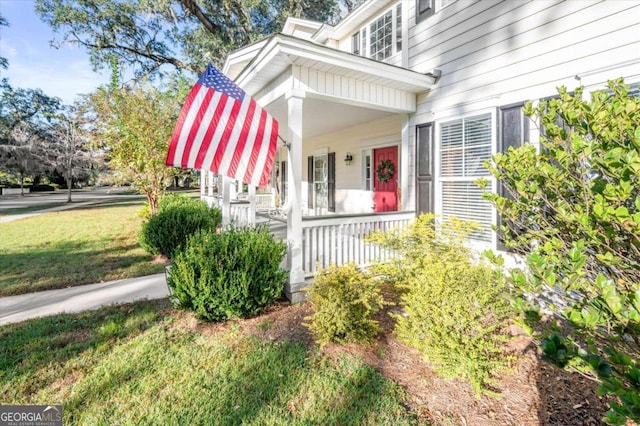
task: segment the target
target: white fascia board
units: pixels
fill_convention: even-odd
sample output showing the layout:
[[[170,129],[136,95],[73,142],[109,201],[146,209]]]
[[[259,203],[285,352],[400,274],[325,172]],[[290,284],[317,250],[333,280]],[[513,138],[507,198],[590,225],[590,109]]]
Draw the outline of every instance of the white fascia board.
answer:
[[[250,81],[254,76],[268,65],[269,59],[279,54],[301,57],[309,60],[331,65],[360,73],[390,80],[409,87],[415,92],[430,90],[435,83],[434,77],[356,55],[315,44],[311,42],[299,40],[289,36],[275,35],[264,47],[253,60],[242,72],[235,82],[242,87]]]
[[[223,73],[233,80],[235,77],[229,75],[228,72],[230,68],[236,65],[244,62],[246,66],[264,46],[270,38],[265,38],[250,44],[240,49],[234,51],[229,54],[226,59],[222,71]]]
[[[305,27],[309,28],[316,31],[324,25],[319,22],[298,18],[292,17],[288,17],[285,23],[281,32],[288,35],[292,35],[294,30],[296,26]]]
[[[334,27],[327,24],[323,24],[313,35],[311,39],[316,42],[321,44],[325,44],[328,39],[333,37]]]
[[[246,91],[246,85],[262,70],[267,67],[270,61],[279,53],[277,35],[273,35],[268,38],[269,39],[265,45],[234,80],[237,85]]]

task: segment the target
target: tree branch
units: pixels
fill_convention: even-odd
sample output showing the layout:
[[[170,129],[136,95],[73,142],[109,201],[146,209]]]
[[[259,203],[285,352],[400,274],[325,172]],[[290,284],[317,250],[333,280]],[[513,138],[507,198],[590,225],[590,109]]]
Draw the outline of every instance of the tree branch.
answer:
[[[225,41],[229,41],[227,33],[222,26],[218,25],[210,20],[204,13],[198,5],[195,0],[179,0],[183,7],[193,14],[196,18],[211,34],[215,34],[222,35]]]

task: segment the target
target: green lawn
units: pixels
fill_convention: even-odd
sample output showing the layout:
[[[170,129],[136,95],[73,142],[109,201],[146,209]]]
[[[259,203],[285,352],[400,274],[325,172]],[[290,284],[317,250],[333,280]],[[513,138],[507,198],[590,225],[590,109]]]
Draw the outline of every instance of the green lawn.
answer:
[[[85,208],[43,214],[38,216],[0,225],[0,296],[4,296],[104,281],[147,275],[164,271],[162,265],[152,262],[152,258],[138,246],[137,236],[142,220],[137,214],[142,206],[143,200],[110,201]]]
[[[5,404],[63,404],[65,424],[128,425],[161,424],[335,425],[339,424],[386,425],[417,424],[419,419],[405,409],[405,392],[359,360],[347,356],[336,363],[303,344],[290,342],[264,342],[253,336],[243,336],[233,326],[224,331],[202,333],[193,329],[190,314],[173,311],[166,300],[139,303],[78,314],[64,314],[0,327],[0,400]]]
[[[68,204],[65,202],[55,202],[51,203],[43,204],[33,206],[14,208],[4,210],[0,212],[0,217],[16,215],[30,213],[48,209],[51,208],[60,206]]]

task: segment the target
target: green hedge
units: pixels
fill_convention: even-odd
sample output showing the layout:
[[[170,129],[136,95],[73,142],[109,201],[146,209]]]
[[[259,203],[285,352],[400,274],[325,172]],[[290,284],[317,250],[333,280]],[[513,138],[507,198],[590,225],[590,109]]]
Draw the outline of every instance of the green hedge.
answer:
[[[332,342],[338,343],[365,342],[374,338],[380,329],[379,323],[371,317],[385,305],[379,287],[369,274],[358,269],[354,262],[338,267],[332,266],[325,270],[320,270],[315,276],[314,280],[308,290],[308,298],[314,313],[305,319],[310,322],[303,324],[309,328],[317,342],[322,345]]]
[[[173,293],[172,298],[178,306],[195,312],[198,317],[210,321],[224,321],[229,319],[256,315],[265,307],[275,301],[282,293],[288,273],[279,266],[286,253],[286,243],[275,240],[266,227],[256,228],[237,228],[229,227],[222,232],[208,231],[200,232],[190,238],[185,250],[177,252],[168,281]]]
[[[505,354],[505,347],[510,337],[506,330],[515,315],[508,302],[509,292],[505,279],[499,271],[475,260],[476,256],[468,247],[467,240],[477,226],[453,218],[436,225],[434,215],[422,215],[404,230],[373,234],[371,240],[397,251],[399,256],[389,263],[378,265],[372,269],[395,284],[400,291],[400,297],[403,313],[397,316],[396,332],[400,340],[418,349],[439,374],[447,378],[460,378],[468,381],[478,394],[491,392],[491,387],[497,374],[508,367],[511,358]]]
[[[142,247],[150,253],[156,255],[161,254],[173,259],[177,250],[186,244],[189,237],[201,230],[215,230],[221,226],[221,211],[216,208],[210,208],[202,201],[188,197],[175,194],[171,194],[160,200],[158,213],[147,220],[142,226],[139,236],[139,241]]]

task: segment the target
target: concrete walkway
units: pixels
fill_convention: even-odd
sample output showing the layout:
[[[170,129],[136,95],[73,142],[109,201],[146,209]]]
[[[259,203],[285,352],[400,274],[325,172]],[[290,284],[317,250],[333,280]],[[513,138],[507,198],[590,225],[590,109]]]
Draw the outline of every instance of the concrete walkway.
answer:
[[[0,325],[5,324],[19,322],[29,319],[62,313],[72,313],[96,309],[108,305],[128,303],[138,300],[160,299],[169,296],[169,290],[166,283],[165,274],[158,274],[148,276],[102,283],[92,284],[34,293],[0,298]]]
[[[21,214],[5,216],[0,217],[0,223],[7,223],[39,215],[43,213],[55,212],[67,210],[72,209],[82,208],[86,206],[103,202],[103,201],[98,200],[96,201],[90,201],[79,203],[62,205],[32,212]]]

